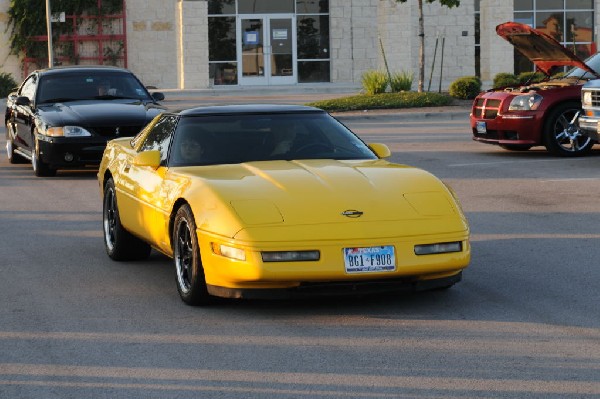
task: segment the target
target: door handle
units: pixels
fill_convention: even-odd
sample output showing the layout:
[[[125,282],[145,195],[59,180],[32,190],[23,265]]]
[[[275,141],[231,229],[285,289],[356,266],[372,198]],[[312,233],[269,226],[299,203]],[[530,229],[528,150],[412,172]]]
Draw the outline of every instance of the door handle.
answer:
[[[126,164],[123,170],[125,172],[123,173],[128,173],[130,170],[131,166],[130,164]]]

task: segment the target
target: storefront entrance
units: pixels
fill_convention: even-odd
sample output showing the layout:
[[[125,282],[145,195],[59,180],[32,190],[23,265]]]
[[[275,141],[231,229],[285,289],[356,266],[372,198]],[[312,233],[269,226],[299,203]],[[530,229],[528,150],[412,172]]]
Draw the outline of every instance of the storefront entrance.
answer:
[[[241,64],[238,70],[238,82],[243,85],[262,85],[295,84],[297,80],[296,64],[295,19],[293,14],[272,14],[264,16],[248,15],[239,15],[237,19],[237,31],[239,35],[237,39],[237,58]]]

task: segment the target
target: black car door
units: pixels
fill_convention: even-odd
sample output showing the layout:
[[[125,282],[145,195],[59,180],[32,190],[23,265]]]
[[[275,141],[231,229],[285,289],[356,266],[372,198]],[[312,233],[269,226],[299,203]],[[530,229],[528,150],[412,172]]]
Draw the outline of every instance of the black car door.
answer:
[[[13,107],[14,125],[16,132],[15,142],[19,147],[28,149],[29,151],[33,147],[32,132],[32,126],[34,122],[35,104],[35,97],[37,86],[38,78],[37,74],[32,74],[24,82],[18,92],[18,98],[25,97],[29,99],[28,104],[18,104],[16,101]]]

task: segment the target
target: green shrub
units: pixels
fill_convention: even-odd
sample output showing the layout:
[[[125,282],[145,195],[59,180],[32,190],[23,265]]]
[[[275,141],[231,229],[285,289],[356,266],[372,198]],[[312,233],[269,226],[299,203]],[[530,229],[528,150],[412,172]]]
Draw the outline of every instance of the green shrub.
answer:
[[[551,76],[552,79],[558,79],[563,78],[566,74],[566,73],[561,71],[561,72],[556,73]]]
[[[494,77],[493,82],[493,87],[496,88],[511,86],[516,86],[521,85],[517,76],[511,73],[499,73]]]
[[[3,72],[1,73],[0,74],[0,98],[6,98],[18,85],[17,83],[10,74]]]
[[[384,93],[376,95],[356,95],[314,102],[306,104],[307,105],[320,108],[330,112],[336,112],[365,110],[382,109],[394,109],[424,107],[444,106],[452,104],[452,98],[445,94],[429,92],[418,92],[407,91],[396,93]]]
[[[401,71],[403,72],[396,72],[391,75],[390,84],[390,88],[393,93],[397,92],[406,91],[410,91],[412,86],[414,76],[412,72],[407,72]]]
[[[450,84],[449,89],[449,94],[453,97],[461,99],[474,99],[481,91],[481,81],[478,77],[474,76],[465,76],[457,79]]]
[[[521,72],[517,77],[520,83],[520,84],[533,83],[537,83],[543,81],[546,77],[546,75],[540,72]]]
[[[362,86],[366,94],[371,95],[379,94],[384,93],[387,87],[388,83],[388,78],[385,72],[377,70],[370,70],[363,73],[362,78]]]

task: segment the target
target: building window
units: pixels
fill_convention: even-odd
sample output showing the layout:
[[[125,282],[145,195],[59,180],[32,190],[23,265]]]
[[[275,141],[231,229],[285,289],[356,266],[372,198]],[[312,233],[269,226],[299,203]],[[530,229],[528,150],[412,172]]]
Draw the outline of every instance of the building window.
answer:
[[[329,2],[326,0],[296,0],[297,24],[297,51],[298,83],[325,82],[330,82],[330,55],[329,46],[330,42],[329,33]]]
[[[209,0],[208,5],[209,14],[208,21],[209,43],[209,77],[214,85],[238,85],[237,72],[236,45],[236,4],[235,0]]]
[[[574,53],[581,59],[585,59],[596,52],[596,45],[594,41],[594,0],[514,0],[514,21],[527,24],[553,37],[565,47]],[[515,50],[514,63],[515,73],[528,72],[534,70],[534,66],[530,61]]]
[[[297,79],[298,83],[322,82],[330,82],[330,53],[329,0],[208,0],[209,63],[209,76],[214,85],[238,85],[238,69],[242,68],[236,52],[238,41],[242,41],[242,32],[236,32],[236,23],[240,15],[254,15],[279,13],[284,14],[295,14],[296,26],[296,55]],[[288,59],[283,60],[282,56],[274,52],[274,57],[279,57],[278,64],[285,60],[286,66],[278,76],[288,70],[291,76],[293,69],[293,53],[290,47]],[[291,31],[291,27],[285,27],[277,28],[276,22],[271,22],[278,32]]]

